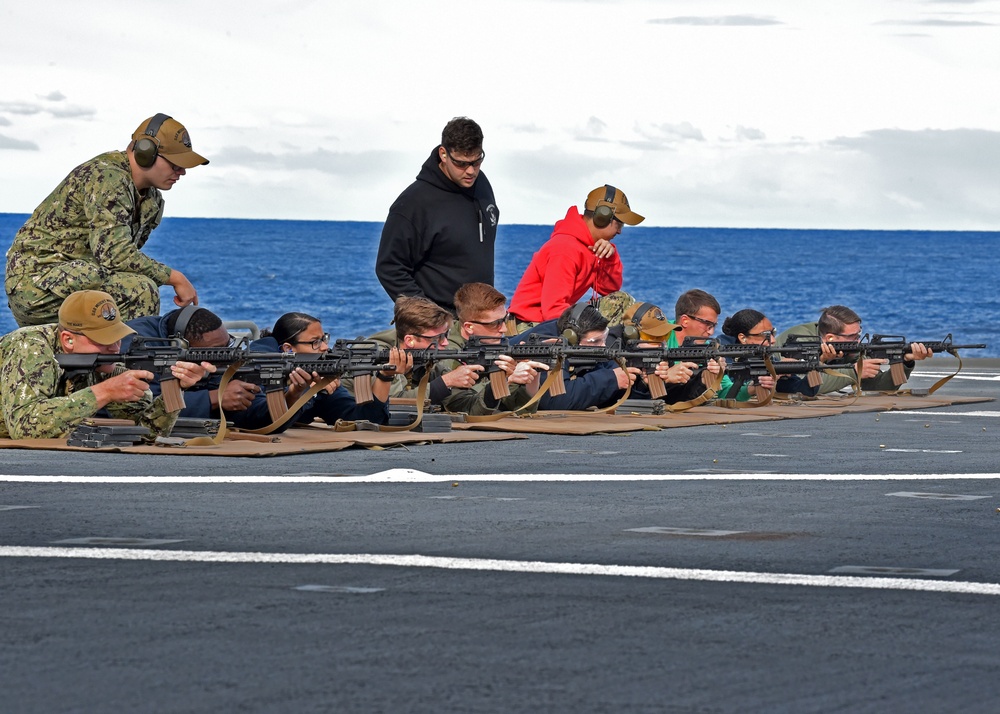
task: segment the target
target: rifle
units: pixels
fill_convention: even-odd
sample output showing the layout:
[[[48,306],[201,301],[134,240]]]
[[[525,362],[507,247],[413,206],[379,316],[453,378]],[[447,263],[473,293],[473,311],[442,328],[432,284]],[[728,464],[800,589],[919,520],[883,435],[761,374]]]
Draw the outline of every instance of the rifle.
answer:
[[[656,367],[662,362],[693,362],[703,369],[710,360],[731,359],[738,361],[754,360],[764,367],[768,358],[780,349],[765,344],[721,344],[717,339],[687,337],[683,344],[670,349],[663,344],[644,346],[637,341],[627,342],[625,350],[619,350],[617,356],[623,360],[626,366],[639,368],[644,373],[652,398],[659,399],[666,395],[666,386],[663,380],[655,374]]]
[[[934,353],[946,352],[958,358],[957,351],[961,349],[985,349],[987,344],[955,344],[950,332],[942,341],[908,341],[902,336],[882,335],[876,334],[865,344],[863,358],[868,359],[887,359],[889,364],[894,384],[898,387],[906,381],[906,376],[903,364],[905,355],[912,352],[912,344],[917,343],[923,344],[928,350]]]
[[[128,370],[143,370],[153,373],[158,379],[166,408],[170,411],[184,409],[185,401],[178,381],[172,374],[171,367],[179,361],[199,363],[206,362],[221,366],[242,362],[247,358],[248,353],[245,347],[191,348],[186,341],[180,338],[164,338],[136,335],[126,352],[114,354],[99,353],[79,354],[60,354],[56,356],[57,363],[70,376],[93,371],[100,365],[123,364]]]
[[[316,373],[322,378],[337,378],[346,374],[351,376],[394,370],[395,366],[388,362],[388,355],[376,342],[360,340],[337,340],[333,347],[322,353],[248,352],[238,373],[240,379],[260,385],[265,395],[272,420],[278,420],[288,409],[284,394],[289,375],[299,367],[310,374]],[[359,404],[373,400],[370,383],[365,380],[356,380],[355,385],[355,399]]]
[[[912,346],[916,341],[907,341],[905,337],[875,334],[869,338],[867,335],[860,340],[851,342],[827,342],[836,351],[843,354],[844,360],[823,363],[821,368],[834,369],[852,366],[860,359],[887,359],[894,384],[898,387],[906,381],[906,375],[904,367],[905,355],[912,352]],[[810,354],[820,343],[819,336],[791,335],[783,348],[786,353],[801,359],[800,355]],[[955,344],[950,332],[944,340],[919,342],[935,353],[946,352],[958,357],[957,350],[964,349],[985,349],[987,344]]]
[[[477,364],[485,367],[490,379],[492,392],[495,399],[504,398],[510,394],[505,375],[494,363],[501,355],[511,356],[515,361],[538,361],[548,365],[551,371],[564,364],[571,371],[609,361],[614,359],[614,348],[593,346],[572,346],[562,337],[533,334],[521,341],[512,343],[509,337],[470,336],[462,349],[441,349],[434,347],[418,350],[407,350],[407,354],[412,357],[415,366],[428,366],[435,362],[452,360],[465,364]],[[565,381],[561,374],[552,378],[548,391],[553,396],[565,394]]]

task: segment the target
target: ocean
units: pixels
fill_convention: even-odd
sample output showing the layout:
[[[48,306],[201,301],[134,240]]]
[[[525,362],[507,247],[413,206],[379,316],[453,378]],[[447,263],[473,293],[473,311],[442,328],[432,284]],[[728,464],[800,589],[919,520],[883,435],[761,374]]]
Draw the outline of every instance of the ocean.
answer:
[[[670,317],[677,295],[690,288],[701,288],[718,297],[725,316],[749,306],[766,313],[778,330],[817,319],[821,308],[833,304],[846,304],[862,316],[865,332],[904,336],[910,340],[942,340],[950,332],[958,343],[987,343],[987,349],[964,352],[965,357],[1000,357],[1000,298],[996,292],[1000,270],[1000,232],[973,232],[626,227],[616,241],[624,264],[624,288],[639,299],[659,304]],[[301,311],[317,316],[333,337],[354,338],[387,328],[392,316],[392,304],[374,276],[374,262],[382,223],[352,222],[167,218],[153,234],[145,249],[150,256],[184,272],[198,289],[200,303],[226,320],[252,320],[263,328],[287,311]],[[533,253],[548,237],[552,226],[500,224],[497,242],[496,287],[510,298]],[[0,214],[0,243],[5,253],[27,214]],[[17,328],[5,303],[0,309],[0,334]],[[160,292],[164,311],[172,309],[172,291],[166,287]]]

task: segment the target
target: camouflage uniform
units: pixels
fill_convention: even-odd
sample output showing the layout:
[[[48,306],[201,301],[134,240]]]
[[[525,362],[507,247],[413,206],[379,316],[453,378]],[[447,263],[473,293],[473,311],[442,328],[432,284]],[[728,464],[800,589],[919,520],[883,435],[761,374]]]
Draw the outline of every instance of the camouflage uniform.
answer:
[[[112,374],[87,373],[71,379],[65,378],[54,357],[61,352],[58,325],[53,324],[20,328],[0,338],[0,438],[64,438],[84,419],[95,415],[98,410],[96,398],[90,386],[125,371],[124,366],[118,364]],[[161,434],[169,434],[176,420],[178,412],[167,412],[161,398],[154,399],[149,391],[141,401],[109,403],[106,408],[110,416],[132,420]]]
[[[111,294],[118,306],[124,320],[160,313],[158,286],[168,284],[171,269],[143,254],[140,250],[162,218],[164,202],[159,190],[151,188],[142,195],[134,185],[127,153],[113,150],[76,167],[38,207],[16,235],[7,255],[5,289],[14,319],[22,326],[55,322],[59,306],[68,295],[78,290],[97,289]]]

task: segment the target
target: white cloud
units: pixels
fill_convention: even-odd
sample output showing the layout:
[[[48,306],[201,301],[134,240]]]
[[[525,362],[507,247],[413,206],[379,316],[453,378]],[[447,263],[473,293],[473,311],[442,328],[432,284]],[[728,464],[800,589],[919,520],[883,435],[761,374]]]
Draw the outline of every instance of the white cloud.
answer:
[[[17,139],[0,134],[0,149],[23,150],[38,151],[39,147],[34,142]]]
[[[651,19],[646,22],[653,24],[704,26],[752,27],[777,25],[784,24],[770,16],[746,15],[726,15],[724,16],[687,16]]]
[[[10,3],[0,23],[0,60],[7,71],[0,92],[0,211],[30,212],[74,164],[125,143],[138,122],[159,110],[171,113],[189,128],[196,149],[213,162],[191,172],[169,197],[168,215],[382,220],[391,201],[413,178],[451,116],[470,115],[485,128],[486,171],[497,191],[505,222],[551,223],[593,188],[607,182],[620,184],[650,224],[822,227],[1000,227],[986,192],[997,186],[982,166],[1000,128],[1000,104],[986,100],[1000,75],[1000,0],[931,3],[920,0],[843,0],[834,5],[780,0],[672,0],[667,13],[661,0],[505,0],[493,4],[440,0],[387,0],[366,4],[263,0],[176,1],[173,13],[123,0],[97,0],[89,5],[59,0],[53,4]],[[922,161],[920,151],[946,144],[958,153]],[[33,28],[44,25],[60,43],[39,43]],[[942,167],[949,179],[942,200],[932,194]],[[144,58],[144,62],[116,62],[94,47],[114,48],[114,56]],[[156,26],[155,33],[136,33],[136,26]]]

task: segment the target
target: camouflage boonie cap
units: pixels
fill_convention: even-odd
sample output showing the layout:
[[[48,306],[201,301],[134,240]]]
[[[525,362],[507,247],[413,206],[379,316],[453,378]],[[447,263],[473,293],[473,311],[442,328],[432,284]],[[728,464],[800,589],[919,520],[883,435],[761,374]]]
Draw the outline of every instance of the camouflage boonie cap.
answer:
[[[598,298],[596,306],[598,310],[609,322],[609,326],[613,326],[622,324],[624,315],[627,309],[637,302],[631,295],[623,291],[617,291]]]

